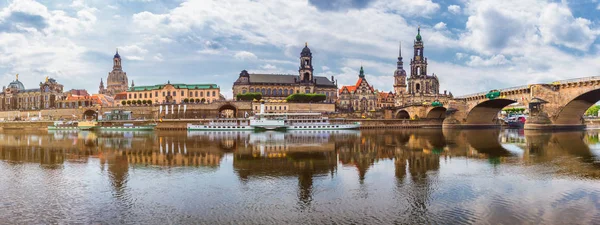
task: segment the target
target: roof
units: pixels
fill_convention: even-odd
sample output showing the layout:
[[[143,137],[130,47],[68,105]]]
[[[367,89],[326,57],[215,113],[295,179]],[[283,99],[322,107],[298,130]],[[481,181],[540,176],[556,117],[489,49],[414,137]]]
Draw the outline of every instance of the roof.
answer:
[[[377,93],[380,98],[383,98],[394,97],[394,93],[390,92],[379,92]]]
[[[297,75],[275,74],[249,74],[249,83],[255,83],[288,84],[295,84],[299,82]],[[336,87],[335,83],[326,77],[320,76],[314,76],[315,84],[318,86],[325,86]]]
[[[114,99],[115,100],[126,100],[127,98],[127,94],[126,92],[123,92],[115,94]]]
[[[88,94],[87,90],[83,89],[72,89],[68,92],[72,95],[87,96],[89,96],[89,92]]]
[[[167,85],[170,85],[177,89],[208,89],[219,88],[218,85],[214,84],[159,84],[161,85],[145,86],[136,86],[132,87],[127,91],[139,91],[158,90],[163,88]]]
[[[18,90],[24,90],[25,88],[23,84],[18,80],[16,80],[9,83],[8,88],[14,88]]]
[[[339,93],[342,93],[344,89],[346,89],[351,93],[352,93],[356,90],[356,86],[344,86],[340,89]]]

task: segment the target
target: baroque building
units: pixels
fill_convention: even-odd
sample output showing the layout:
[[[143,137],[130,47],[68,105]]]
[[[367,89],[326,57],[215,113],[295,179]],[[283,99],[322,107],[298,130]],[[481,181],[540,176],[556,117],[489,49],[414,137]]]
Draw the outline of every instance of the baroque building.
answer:
[[[0,94],[0,110],[4,111],[13,110],[34,110],[55,108],[57,107],[56,102],[64,97],[63,90],[63,85],[58,83],[54,79],[46,77],[45,82],[40,82],[39,87],[31,89],[26,89],[22,82],[18,78],[18,73],[15,80],[10,83],[7,87],[3,87],[3,90]]]
[[[327,96],[326,102],[334,103],[337,98],[337,86],[332,76],[330,81],[327,77],[318,76],[314,76],[314,70],[312,62],[312,54],[306,43],[300,55],[300,66],[298,71],[299,75],[269,74],[250,74],[245,70],[241,71],[238,78],[233,85],[233,98],[238,94],[257,92],[262,93],[263,99],[269,99],[282,100],[294,93],[310,93],[323,94]]]
[[[362,66],[361,66],[358,79],[355,85],[343,86],[339,91],[338,108],[342,110],[351,111],[359,111],[363,112],[375,110],[376,109],[377,97],[376,93],[374,89],[368,82],[365,77],[364,70]]]
[[[401,47],[399,53],[397,68],[394,73],[394,89],[396,97],[396,106],[402,106],[418,104],[427,104],[436,101],[443,103],[446,103],[452,96],[452,94],[440,93],[439,86],[439,82],[438,77],[434,74],[428,76],[427,69],[428,64],[427,59],[424,55],[424,46],[420,32],[420,26],[414,42],[414,56],[410,62],[410,75],[408,78],[406,72],[403,67],[403,61]]]
[[[113,58],[113,69],[108,75],[106,89],[102,78],[99,87],[99,94],[105,94],[111,96],[113,96],[119,93],[124,92],[128,90],[128,80],[126,72],[123,71],[121,63],[122,61],[120,56],[117,49],[117,51]]]
[[[150,101],[154,104],[172,104],[185,103],[184,100],[188,98],[188,102],[201,103],[209,103],[225,99],[221,94],[219,86],[215,84],[171,84],[169,80],[166,84],[161,84],[150,86],[132,86],[127,92],[127,97],[126,101],[134,101],[143,100]]]

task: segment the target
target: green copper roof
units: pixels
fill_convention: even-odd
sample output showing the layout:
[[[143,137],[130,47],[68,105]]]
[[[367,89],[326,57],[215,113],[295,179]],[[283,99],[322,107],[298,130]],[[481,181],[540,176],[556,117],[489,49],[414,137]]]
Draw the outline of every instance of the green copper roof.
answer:
[[[422,39],[421,35],[420,34],[420,25],[418,28],[418,33],[416,37],[417,42],[418,41],[421,41]]]
[[[361,66],[359,76],[360,78],[364,78],[365,77],[364,72],[363,66]]]
[[[173,88],[180,89],[191,89],[189,90],[198,89],[204,89],[219,88],[218,85],[214,84],[159,84],[161,85],[145,86],[137,86],[129,88],[129,91],[139,91],[158,90],[164,88],[164,86],[169,85],[171,85],[175,87]]]

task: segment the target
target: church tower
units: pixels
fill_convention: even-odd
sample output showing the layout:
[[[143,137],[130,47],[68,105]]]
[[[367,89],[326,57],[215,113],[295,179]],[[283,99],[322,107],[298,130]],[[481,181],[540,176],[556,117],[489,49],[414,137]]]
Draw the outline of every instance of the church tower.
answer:
[[[427,75],[427,60],[423,55],[424,48],[421,35],[420,34],[420,28],[419,26],[415,42],[414,43],[414,56],[412,60],[411,58],[411,77],[417,77]]]
[[[105,94],[112,96],[116,94],[127,90],[129,85],[127,75],[122,69],[121,58],[117,50],[113,58],[113,70],[109,74],[107,80],[107,85],[105,90]]]
[[[301,53],[300,62],[301,63],[299,69],[300,82],[306,83],[308,82],[312,82],[313,80],[313,73],[312,58],[312,54],[310,50],[307,46],[307,43],[305,43],[305,47],[303,49]]]
[[[407,85],[406,84],[406,72],[403,68],[403,61],[401,48],[401,44],[400,42],[399,55],[397,63],[397,68],[395,72],[394,73],[394,91],[396,95],[401,95],[402,93],[403,95],[406,90]]]
[[[105,89],[102,77],[101,80],[99,87],[99,92],[97,93],[101,94],[105,94]]]

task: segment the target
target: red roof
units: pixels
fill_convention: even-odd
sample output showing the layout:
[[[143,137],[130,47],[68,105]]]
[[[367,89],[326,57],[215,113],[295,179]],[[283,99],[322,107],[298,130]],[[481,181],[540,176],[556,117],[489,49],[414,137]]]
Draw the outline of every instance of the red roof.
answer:
[[[114,99],[115,100],[126,100],[127,98],[127,94],[126,92],[123,92],[115,94]]]
[[[354,86],[344,86],[340,89],[339,93],[342,93],[344,89],[346,89],[351,93],[352,93],[362,84],[363,80],[366,81],[364,78],[359,78],[357,82]],[[369,85],[368,86],[368,82],[367,85],[370,89],[372,91],[374,91],[373,87]]]

